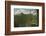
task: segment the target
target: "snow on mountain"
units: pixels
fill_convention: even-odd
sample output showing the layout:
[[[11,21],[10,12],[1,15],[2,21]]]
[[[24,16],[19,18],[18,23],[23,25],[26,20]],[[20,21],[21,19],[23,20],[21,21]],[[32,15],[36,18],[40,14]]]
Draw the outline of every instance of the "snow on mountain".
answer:
[[[35,9],[14,9],[14,15],[17,15],[22,13],[25,14],[31,14],[36,15],[37,14],[37,10]]]

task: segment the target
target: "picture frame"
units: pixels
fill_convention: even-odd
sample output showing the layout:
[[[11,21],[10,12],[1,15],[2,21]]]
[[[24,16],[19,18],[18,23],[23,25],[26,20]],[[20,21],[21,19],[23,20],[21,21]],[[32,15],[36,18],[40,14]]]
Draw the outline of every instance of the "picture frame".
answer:
[[[45,4],[44,3],[36,3],[36,2],[5,1],[5,35],[18,35],[18,34],[35,34],[35,33],[44,33],[45,32]],[[13,12],[15,11],[13,10],[15,8],[16,11],[16,8],[18,8],[19,10],[22,11],[22,9],[20,10],[20,8],[28,8],[30,10],[29,8],[33,8],[31,10],[34,10],[35,9],[36,10],[36,9],[39,9],[39,11],[38,11],[39,13],[38,13],[39,17],[38,17],[38,20],[39,20],[38,22],[40,27],[38,28],[38,30],[36,29],[37,27],[35,27],[35,29],[31,27],[25,27],[23,28],[23,27],[22,28],[15,28],[15,30],[13,30],[14,28],[12,26],[15,26],[13,25],[14,22],[13,22],[13,19],[14,19],[13,16],[15,14]],[[26,10],[27,11],[27,9],[23,9],[25,11]],[[40,10],[39,8],[41,8]],[[40,12],[42,12],[40,13]],[[40,16],[40,15],[42,15]],[[19,21],[21,21],[19,20]],[[40,21],[40,20],[42,20]],[[40,23],[42,23],[40,24]],[[39,29],[39,28],[41,28]],[[28,29],[30,29],[28,30]],[[27,12],[26,12],[27,13]],[[15,13],[16,14],[16,13]],[[18,23],[18,22],[17,22]],[[15,24],[16,25],[16,24]],[[34,29],[34,30],[33,30]],[[24,30],[24,31],[23,30]]]

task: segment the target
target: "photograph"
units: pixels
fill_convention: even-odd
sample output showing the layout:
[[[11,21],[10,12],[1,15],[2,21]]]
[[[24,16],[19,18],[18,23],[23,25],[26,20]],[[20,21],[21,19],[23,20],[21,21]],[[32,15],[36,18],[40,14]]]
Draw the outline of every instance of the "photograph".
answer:
[[[22,8],[14,8],[14,27],[38,27],[39,25],[39,9],[34,9]]]
[[[30,34],[43,33],[45,32],[45,6],[44,8],[45,4],[43,3],[31,2],[26,2],[14,1],[5,1],[5,35],[15,35],[26,34]]]

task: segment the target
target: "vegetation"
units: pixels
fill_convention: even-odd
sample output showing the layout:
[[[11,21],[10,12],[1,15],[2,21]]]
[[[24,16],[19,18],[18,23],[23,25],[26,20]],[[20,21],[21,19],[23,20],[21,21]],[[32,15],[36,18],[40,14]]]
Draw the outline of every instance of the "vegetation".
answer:
[[[34,27],[38,26],[38,23],[37,14],[35,15],[30,14],[26,14],[20,13],[22,14],[14,15],[14,27]]]

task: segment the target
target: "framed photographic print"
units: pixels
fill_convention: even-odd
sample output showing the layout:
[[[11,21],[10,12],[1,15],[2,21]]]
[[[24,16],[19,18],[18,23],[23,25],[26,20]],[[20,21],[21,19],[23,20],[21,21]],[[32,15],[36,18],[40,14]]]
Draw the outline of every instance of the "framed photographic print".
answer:
[[[44,3],[40,3],[32,2],[26,2],[14,1],[5,1],[5,34],[8,35],[14,35],[23,34],[27,34],[40,33],[44,33],[45,31],[45,8],[44,10],[45,6],[44,8]]]

